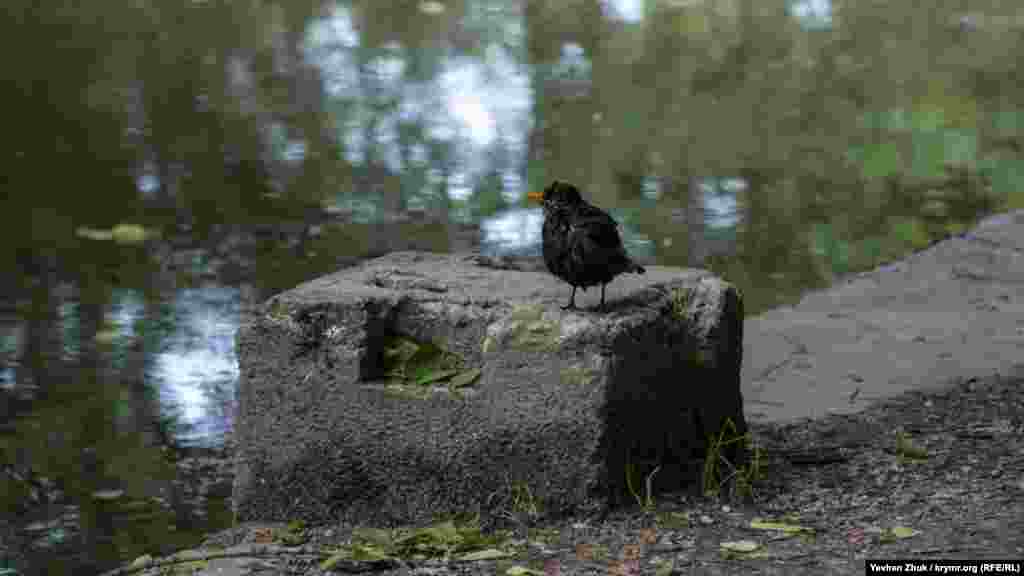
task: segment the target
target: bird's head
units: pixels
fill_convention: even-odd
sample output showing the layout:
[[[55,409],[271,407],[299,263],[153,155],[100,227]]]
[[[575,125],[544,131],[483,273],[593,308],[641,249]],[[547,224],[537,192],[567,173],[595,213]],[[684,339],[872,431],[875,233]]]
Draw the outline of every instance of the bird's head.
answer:
[[[578,189],[571,184],[555,180],[541,192],[529,192],[527,196],[530,200],[536,201],[542,203],[546,211],[556,209],[562,207],[567,207],[577,205],[583,202],[582,197]]]

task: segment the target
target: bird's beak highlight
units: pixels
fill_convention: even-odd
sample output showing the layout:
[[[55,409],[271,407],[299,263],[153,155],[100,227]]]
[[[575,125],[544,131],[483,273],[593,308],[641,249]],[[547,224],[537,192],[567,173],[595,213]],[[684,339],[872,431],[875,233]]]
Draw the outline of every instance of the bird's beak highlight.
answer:
[[[527,197],[530,200],[537,202],[543,202],[543,192],[528,192]]]

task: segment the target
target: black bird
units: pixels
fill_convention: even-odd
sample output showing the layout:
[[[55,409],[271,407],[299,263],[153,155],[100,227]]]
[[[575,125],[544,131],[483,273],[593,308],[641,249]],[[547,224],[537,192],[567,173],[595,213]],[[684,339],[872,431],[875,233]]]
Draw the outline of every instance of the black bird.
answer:
[[[604,311],[605,287],[615,276],[625,272],[645,273],[645,269],[633,261],[625,251],[618,232],[616,221],[604,211],[584,201],[578,189],[573,185],[556,180],[541,193],[535,192],[528,193],[528,198],[542,202],[545,217],[542,232],[543,257],[549,272],[570,284],[573,288],[569,303],[562,309],[575,309],[574,299],[577,286],[585,290],[591,286],[601,284],[601,301],[599,309]]]

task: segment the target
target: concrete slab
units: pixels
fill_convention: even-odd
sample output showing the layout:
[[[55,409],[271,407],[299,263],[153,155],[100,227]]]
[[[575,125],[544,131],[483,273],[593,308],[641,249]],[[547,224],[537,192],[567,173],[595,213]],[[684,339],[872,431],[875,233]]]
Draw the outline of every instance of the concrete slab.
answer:
[[[442,514],[473,510],[484,523],[507,514],[523,490],[552,517],[574,510],[632,501],[627,480],[638,482],[657,467],[654,490],[679,486],[695,470],[688,464],[705,453],[708,441],[729,421],[731,434],[746,431],[740,394],[741,302],[735,288],[705,271],[654,267],[618,288],[605,313],[563,310],[565,284],[550,274],[506,269],[476,255],[396,252],[303,284],[271,298],[237,330],[237,349],[240,377],[233,439],[236,443],[233,505],[238,521],[418,523]]]
[[[742,386],[748,421],[780,421],[858,411],[876,399],[898,395],[908,390],[941,387],[956,379],[1009,374],[1016,367],[1024,366],[1024,210],[988,217],[971,231],[938,243],[901,261],[856,276],[829,289],[805,295],[797,305],[776,309],[745,321]]]

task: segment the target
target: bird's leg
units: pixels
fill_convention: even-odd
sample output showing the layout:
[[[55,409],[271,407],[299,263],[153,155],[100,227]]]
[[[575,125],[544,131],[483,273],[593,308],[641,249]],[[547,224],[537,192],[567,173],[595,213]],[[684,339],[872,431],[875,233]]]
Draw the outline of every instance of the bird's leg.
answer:
[[[571,296],[568,305],[562,307],[563,310],[575,309],[574,299],[576,288],[575,284],[572,288]]]
[[[598,309],[603,312],[604,311],[605,303],[605,290],[606,284],[602,284],[601,289],[601,298],[600,303]]]

